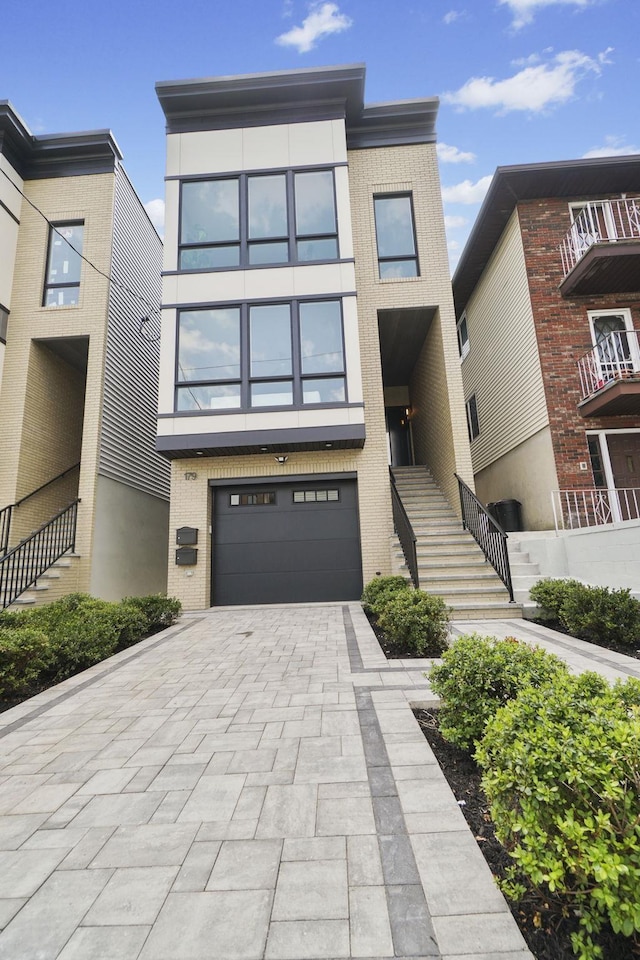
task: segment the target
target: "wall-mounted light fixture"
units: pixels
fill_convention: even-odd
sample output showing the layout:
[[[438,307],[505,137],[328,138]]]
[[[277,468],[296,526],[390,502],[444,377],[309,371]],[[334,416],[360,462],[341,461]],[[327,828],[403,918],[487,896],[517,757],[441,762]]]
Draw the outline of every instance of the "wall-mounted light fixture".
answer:
[[[278,463],[282,465],[286,463],[288,460],[288,456],[284,455],[279,455],[281,456],[275,456],[274,458]]]

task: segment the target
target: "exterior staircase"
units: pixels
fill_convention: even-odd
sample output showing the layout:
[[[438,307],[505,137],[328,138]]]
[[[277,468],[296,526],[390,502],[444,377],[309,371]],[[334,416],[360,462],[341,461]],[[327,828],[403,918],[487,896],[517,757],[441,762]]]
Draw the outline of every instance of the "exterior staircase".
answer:
[[[515,600],[523,607],[523,616],[528,618],[535,617],[539,612],[537,604],[530,599],[529,591],[543,576],[538,563],[531,562],[530,556],[526,551],[526,541],[517,541],[517,533],[508,542],[509,556]]]
[[[517,603],[510,603],[507,590],[470,533],[463,529],[461,521],[424,466],[393,468],[396,487],[415,534],[420,588],[430,593],[440,595],[453,611],[453,618],[457,620],[498,619],[521,618],[523,608]],[[407,570],[400,544],[396,539],[393,548],[393,556],[400,571],[406,574]]]
[[[80,555],[75,553],[68,552],[57,560],[28,588],[7,608],[13,610],[37,607],[53,601],[77,589]]]

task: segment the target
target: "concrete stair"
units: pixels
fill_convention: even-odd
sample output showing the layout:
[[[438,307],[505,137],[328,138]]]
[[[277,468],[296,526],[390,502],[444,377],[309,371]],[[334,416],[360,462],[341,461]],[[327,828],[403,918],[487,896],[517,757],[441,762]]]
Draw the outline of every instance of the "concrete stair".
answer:
[[[516,540],[517,534],[511,534],[508,541],[508,549],[515,600],[523,607],[523,616],[529,618],[537,616],[538,606],[530,599],[529,591],[543,576],[538,563],[531,562],[529,555],[523,547],[524,542]]]
[[[77,589],[80,555],[78,554],[67,553],[53,563],[51,567],[41,575],[35,583],[20,595],[8,609],[16,610],[40,606],[53,601]]]
[[[425,467],[411,467],[393,468],[396,486],[416,536],[416,547],[420,585],[423,590],[441,596],[452,609],[454,619],[500,619],[522,617],[522,607],[517,603],[510,603],[507,590],[471,535],[463,529],[460,520]],[[392,553],[398,570],[406,575],[408,571],[400,544],[396,537]]]

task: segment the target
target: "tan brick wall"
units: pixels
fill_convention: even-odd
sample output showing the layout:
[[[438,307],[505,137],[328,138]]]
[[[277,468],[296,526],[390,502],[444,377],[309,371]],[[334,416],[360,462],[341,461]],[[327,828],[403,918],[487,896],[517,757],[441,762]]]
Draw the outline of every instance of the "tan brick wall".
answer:
[[[44,219],[29,205],[24,202],[18,241],[11,307],[11,334],[6,351],[0,400],[0,505],[8,504],[44,481],[43,472],[50,463],[43,458],[42,435],[48,423],[53,434],[51,448],[56,440],[61,443],[67,432],[77,437],[77,423],[69,412],[79,394],[77,378],[72,375],[65,379],[58,367],[51,384],[40,384],[39,402],[29,396],[27,372],[32,358],[32,340],[38,338],[89,337],[87,384],[81,454],[82,464],[78,492],[82,502],[79,513],[77,550],[84,556],[78,583],[83,590],[88,587],[95,498],[101,414],[108,290],[108,281],[83,262],[79,305],[74,307],[45,308],[41,306],[46,266],[48,227]],[[25,194],[52,221],[85,220],[83,254],[105,273],[109,273],[113,214],[114,175],[104,175],[36,180],[25,183]],[[33,442],[33,426],[38,420],[42,421],[37,442]],[[66,381],[69,393],[64,402],[59,397]],[[55,403],[49,391],[55,381]],[[49,364],[49,373],[53,375],[55,365]]]
[[[391,531],[388,519],[381,505],[390,493],[386,457],[381,459],[381,452],[374,444],[367,452],[368,441],[363,450],[334,451],[330,456],[323,452],[291,453],[285,466],[278,464],[272,455],[243,456],[218,458],[199,458],[172,461],[172,489],[169,534],[169,560],[168,593],[181,599],[185,609],[202,609],[211,605],[210,585],[211,569],[211,536],[208,531],[212,523],[211,507],[212,499],[208,479],[291,477],[307,474],[357,472],[363,567],[363,579],[365,583],[378,573],[390,573],[389,540]],[[196,567],[179,567],[175,565],[176,530],[184,525],[199,528],[198,561]],[[384,470],[376,470],[373,460],[376,455]],[[196,473],[196,480],[185,480],[186,473]]]
[[[349,163],[356,270],[368,437],[384,437],[384,410],[379,353],[378,310],[417,307],[435,308],[436,312],[410,382],[416,461],[427,464],[455,507],[458,501],[454,470],[468,482],[473,483],[449,272],[435,143],[350,151]],[[373,195],[377,193],[412,192],[421,276],[414,278],[380,281],[378,271]]]

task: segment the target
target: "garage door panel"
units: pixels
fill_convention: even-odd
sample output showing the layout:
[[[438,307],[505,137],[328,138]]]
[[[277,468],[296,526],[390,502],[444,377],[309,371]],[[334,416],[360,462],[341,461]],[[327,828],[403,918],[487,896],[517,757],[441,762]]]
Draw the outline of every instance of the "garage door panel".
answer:
[[[213,603],[221,604],[293,602],[358,599],[362,590],[361,559],[356,481],[327,481],[319,477],[312,481],[232,486],[216,489],[214,503],[213,542]],[[275,502],[242,504],[238,499],[247,494],[274,494]],[[319,501],[328,489],[336,499]],[[307,499],[299,503],[301,494]]]
[[[265,516],[266,506],[261,515],[244,515],[236,517],[223,516],[217,522],[216,542],[220,545],[231,544],[249,544],[274,541],[284,537],[288,540],[298,540],[305,543],[311,540],[358,538],[358,525],[357,516],[352,511],[344,509],[335,511],[318,511],[299,513],[292,511],[281,511]]]
[[[359,567],[348,575],[346,571],[326,571],[321,578],[315,574],[305,571],[298,571],[285,575],[264,573],[257,575],[229,575],[221,579],[216,599],[216,605],[306,602],[318,602],[351,599],[358,599],[361,593],[361,573]]]
[[[300,570],[315,572],[332,569],[345,570],[358,567],[360,562],[360,552],[351,540],[331,540],[316,541],[311,551],[305,542],[295,541],[249,545],[231,544],[225,545],[221,555],[214,559],[219,574],[256,574],[261,572],[294,572]]]

